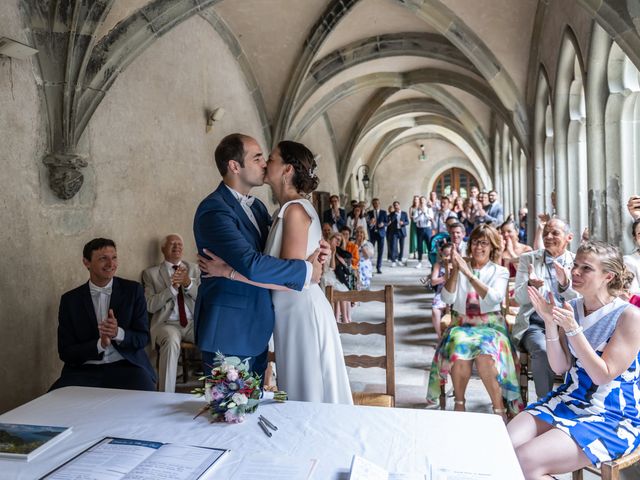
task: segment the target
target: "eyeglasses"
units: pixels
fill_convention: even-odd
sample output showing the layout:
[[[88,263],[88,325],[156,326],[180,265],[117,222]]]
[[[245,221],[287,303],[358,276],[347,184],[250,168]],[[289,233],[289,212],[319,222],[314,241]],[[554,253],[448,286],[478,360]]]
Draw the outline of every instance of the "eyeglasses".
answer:
[[[485,240],[473,240],[471,243],[472,246],[476,247],[488,247],[490,246],[490,242]]]

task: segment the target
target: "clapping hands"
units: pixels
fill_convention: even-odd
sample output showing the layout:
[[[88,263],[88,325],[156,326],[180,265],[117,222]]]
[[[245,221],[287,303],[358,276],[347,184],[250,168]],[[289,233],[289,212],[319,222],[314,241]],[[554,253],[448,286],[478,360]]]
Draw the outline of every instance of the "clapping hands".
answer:
[[[529,276],[528,285],[533,288],[537,289],[543,286],[544,284],[544,280],[540,279],[536,274],[534,270],[533,264],[529,264],[528,268],[529,272]]]
[[[117,336],[118,332],[118,326],[117,319],[115,318],[113,310],[109,309],[107,317],[98,324],[98,329],[99,331],[101,344],[102,348],[106,348],[111,345],[111,339]]]

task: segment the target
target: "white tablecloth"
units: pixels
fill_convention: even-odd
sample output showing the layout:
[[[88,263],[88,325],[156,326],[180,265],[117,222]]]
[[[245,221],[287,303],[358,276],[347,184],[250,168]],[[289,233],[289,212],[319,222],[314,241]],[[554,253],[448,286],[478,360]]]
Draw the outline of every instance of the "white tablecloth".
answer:
[[[73,434],[30,461],[0,460],[0,479],[35,479],[53,469],[103,437],[110,436],[192,445],[204,445],[232,450],[216,469],[213,478],[229,479],[244,458],[259,453],[300,458],[316,458],[318,462],[313,479],[346,479],[353,454],[357,454],[393,472],[412,473],[425,472],[426,458],[440,466],[455,466],[462,470],[488,474],[482,479],[519,480],[523,477],[502,420],[497,415],[405,409],[394,409],[295,402],[261,404],[258,410],[280,428],[269,439],[257,425],[258,413],[249,415],[243,424],[210,424],[206,413],[193,420],[204,401],[192,395],[76,387],[68,387],[47,394],[0,416],[0,422],[72,426]]]

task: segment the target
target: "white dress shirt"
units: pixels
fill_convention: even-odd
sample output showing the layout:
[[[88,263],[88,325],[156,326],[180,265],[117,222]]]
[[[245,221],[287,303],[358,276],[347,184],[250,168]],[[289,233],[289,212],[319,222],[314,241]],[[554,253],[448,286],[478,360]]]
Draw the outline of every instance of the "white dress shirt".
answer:
[[[108,316],[109,307],[113,283],[113,279],[104,287],[100,287],[89,281],[90,292],[95,313],[98,324]],[[97,348],[99,353],[104,353],[102,360],[90,360],[85,362],[85,364],[101,364],[112,363],[117,361],[124,360],[124,357],[117,351],[113,345],[109,345],[106,349],[102,347],[100,337],[97,342]],[[118,334],[111,340],[119,342],[124,340],[125,332],[121,327],[118,327]]]
[[[179,313],[177,297],[179,292],[173,285],[170,285],[170,291],[172,292],[174,299],[174,306],[171,314],[168,319],[170,321],[174,321],[179,322],[180,318]],[[173,268],[174,264],[165,260],[164,264],[170,278],[172,277],[176,270]],[[187,320],[192,320],[193,315],[188,306],[186,302],[184,303]],[[191,281],[188,287],[183,287],[183,291],[189,291],[193,285],[193,281]],[[187,267],[181,261],[177,265]]]
[[[233,195],[238,201],[251,222],[259,233],[261,233],[259,226],[255,217],[250,207],[254,200],[254,197],[242,194],[225,184],[225,185]]]

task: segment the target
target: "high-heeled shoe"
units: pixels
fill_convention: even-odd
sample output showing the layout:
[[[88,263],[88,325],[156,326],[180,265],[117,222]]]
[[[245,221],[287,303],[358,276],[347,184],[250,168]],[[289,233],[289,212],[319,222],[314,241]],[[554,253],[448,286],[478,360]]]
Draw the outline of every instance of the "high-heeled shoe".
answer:
[[[508,423],[507,409],[505,408],[496,408],[494,407],[493,409],[493,413],[501,416],[505,424]]]
[[[466,401],[464,400],[454,400],[454,411],[459,411],[464,412],[466,411],[465,404]],[[458,408],[458,406],[461,406],[461,408]]]

